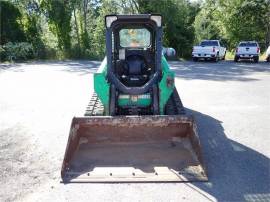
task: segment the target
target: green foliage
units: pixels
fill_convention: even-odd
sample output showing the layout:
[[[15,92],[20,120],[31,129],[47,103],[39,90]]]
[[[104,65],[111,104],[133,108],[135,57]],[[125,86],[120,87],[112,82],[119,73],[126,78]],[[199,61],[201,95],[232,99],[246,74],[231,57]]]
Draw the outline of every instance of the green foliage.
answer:
[[[196,12],[195,6],[190,5],[187,1],[183,0],[164,0],[158,1],[138,0],[139,9],[139,13],[158,13],[162,14],[163,18],[163,29],[164,35],[163,40],[164,46],[167,46],[175,48],[178,55],[183,57],[187,57],[191,51],[194,38],[194,29],[192,25],[194,16],[194,12]]]
[[[105,53],[105,22],[104,24],[105,15],[113,13],[119,13],[120,10],[116,0],[103,0],[102,3],[101,7],[98,8],[98,16],[94,24],[91,40],[92,42],[91,50],[89,50],[95,58],[103,58]]]
[[[1,22],[0,27],[0,32],[1,30],[0,37],[1,37],[0,42],[1,45],[6,43],[10,41],[15,42],[19,42],[24,41],[26,40],[25,33],[24,33],[22,25],[20,24],[20,20],[22,16],[20,10],[11,3],[7,1],[0,1],[1,16],[0,17]]]
[[[70,22],[71,20],[71,11],[70,4],[66,1],[45,0],[41,1],[41,7],[47,16],[50,29],[50,31],[56,35],[58,40],[58,46],[61,51],[63,51],[65,57],[68,57],[70,52],[71,44],[71,36],[70,38],[71,26]]]
[[[264,47],[270,43],[270,4],[269,0],[205,0],[198,4],[188,0],[74,0],[10,0],[8,1],[0,0],[1,16],[1,46],[0,51],[2,60],[11,58],[26,59],[30,57],[54,59],[70,58],[99,59],[103,58],[105,53],[105,37],[104,16],[108,14],[160,13],[163,17],[163,45],[169,47],[174,47],[179,57],[190,57],[190,53],[193,45],[204,39],[220,39],[228,45],[227,48],[233,49],[240,40],[256,40],[260,43],[263,52]],[[26,42],[32,46],[32,53],[25,51],[17,42]],[[15,55],[11,52],[12,48],[17,51]],[[19,49],[23,53],[18,53]]]
[[[194,24],[196,38],[196,42],[197,42],[203,39],[222,39],[226,41],[230,49],[234,48],[240,40],[255,40],[259,42],[263,48],[265,46],[270,42],[270,4],[269,0],[221,0],[215,1],[211,0],[207,0],[202,6],[201,10],[196,17]]]
[[[16,60],[24,60],[33,58],[34,54],[34,50],[32,44],[25,42],[21,42],[15,43],[9,42],[5,44],[1,46],[0,45],[1,60],[7,60],[11,61]]]
[[[35,57],[40,58],[46,58],[46,50],[45,45],[41,38],[41,29],[40,29],[37,17],[33,16],[27,16],[27,22],[25,26],[25,29],[27,41],[31,42],[35,51]]]
[[[194,22],[195,34],[196,38],[195,42],[197,43],[205,39],[220,39],[221,37],[221,31],[219,28],[218,23],[215,18],[214,16],[218,15],[217,14],[215,9],[215,5],[209,5],[206,4],[202,9],[197,15]]]
[[[231,22],[230,23],[226,21],[223,23],[225,28],[229,31],[228,36],[231,45],[235,45],[241,40],[255,40],[263,43],[265,39],[266,33],[266,25],[270,23],[266,21],[267,9],[269,13],[270,11],[269,9],[270,7],[268,0],[246,0],[241,2],[236,1],[233,7],[226,7],[224,8],[232,11],[228,17]]]

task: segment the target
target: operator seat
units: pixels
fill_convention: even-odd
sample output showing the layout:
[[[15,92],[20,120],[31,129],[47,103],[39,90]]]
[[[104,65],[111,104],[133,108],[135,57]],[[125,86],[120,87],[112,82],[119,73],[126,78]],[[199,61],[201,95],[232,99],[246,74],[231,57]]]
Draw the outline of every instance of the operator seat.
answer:
[[[147,73],[147,66],[143,57],[144,56],[136,55],[131,55],[127,57],[123,65],[124,65],[124,69],[123,74],[121,77],[122,82],[127,86],[132,87],[145,85],[144,84],[148,81],[149,77]]]

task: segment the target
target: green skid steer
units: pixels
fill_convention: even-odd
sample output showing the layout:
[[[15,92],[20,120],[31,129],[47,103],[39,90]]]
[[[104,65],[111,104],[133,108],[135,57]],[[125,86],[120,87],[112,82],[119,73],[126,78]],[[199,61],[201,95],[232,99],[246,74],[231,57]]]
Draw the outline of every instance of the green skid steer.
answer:
[[[61,172],[63,182],[156,182],[207,181],[207,176],[202,157],[200,144],[195,122],[191,116],[186,115],[174,83],[175,73],[171,71],[165,58],[162,54],[162,17],[158,15],[144,14],[142,15],[109,15],[105,16],[106,36],[106,56],[98,70],[94,75],[94,94],[90,101],[84,117],[77,117],[73,118]]]

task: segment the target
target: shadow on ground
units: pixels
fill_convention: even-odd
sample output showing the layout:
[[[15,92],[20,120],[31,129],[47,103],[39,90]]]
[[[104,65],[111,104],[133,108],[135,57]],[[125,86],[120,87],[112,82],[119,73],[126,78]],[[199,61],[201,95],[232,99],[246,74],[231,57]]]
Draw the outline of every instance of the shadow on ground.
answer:
[[[256,63],[248,62],[241,62],[237,63],[230,61],[221,61],[217,63],[211,62],[194,62],[188,61],[184,62],[174,61],[169,62],[171,69],[175,72],[177,77],[185,79],[198,79],[203,80],[226,81],[255,81],[259,79],[252,78],[251,74],[257,72],[270,72],[270,67],[269,63],[263,62]]]
[[[189,61],[185,62],[175,61],[171,61],[169,62],[171,69],[175,72],[177,77],[185,79],[199,79],[203,80],[226,81],[256,81],[259,79],[252,78],[252,73],[261,72],[270,72],[270,67],[269,63],[264,62],[254,63],[249,61],[245,61],[236,63],[232,61],[221,61],[217,63],[211,62],[193,62]],[[101,62],[97,61],[58,61],[51,64],[53,66],[61,65],[65,67],[64,71],[79,73],[84,74],[92,73],[96,72]]]
[[[269,63],[264,62],[254,63],[248,61],[244,62],[240,62],[236,63],[231,61],[221,61],[217,63],[211,62],[195,62],[187,61],[183,62],[179,61],[170,61],[169,63],[172,69],[175,73],[177,77],[185,79],[198,79],[202,80],[225,81],[256,81],[259,79],[252,78],[252,73],[261,72],[270,72],[270,67]],[[98,69],[102,61],[76,60],[67,60],[65,61],[40,61],[25,63],[20,63],[0,64],[0,72],[7,70],[17,72],[24,72],[24,65],[40,65],[41,68],[43,65],[51,67],[61,67],[62,71],[66,71],[72,73],[77,73],[80,75],[90,74],[95,73]]]
[[[28,66],[34,65],[38,65],[42,68],[44,65],[44,68],[53,67],[61,67],[63,72],[64,71],[72,73],[79,73],[79,75],[83,75],[96,72],[102,61],[77,60],[70,60],[72,61],[66,60],[68,61],[39,61],[23,63],[12,63],[0,64],[0,73],[6,70],[12,71],[15,72],[25,72],[24,68]]]
[[[209,116],[189,109],[187,113],[191,113],[195,116],[197,123],[204,156],[208,172],[209,182],[207,183],[193,183],[193,185],[215,197],[219,201],[270,201],[270,160],[264,155],[241,144],[227,138],[221,121]]]
[[[7,70],[15,72],[24,72],[24,70],[20,67],[22,67],[22,63],[0,63],[0,73],[5,72],[3,71]]]
[[[53,63],[53,65],[60,66],[62,66],[66,68],[62,71],[66,71],[72,73],[80,73],[80,75],[88,74],[89,73],[95,73],[98,69],[101,63],[101,61],[92,61],[84,60],[81,60],[77,61],[59,61],[55,63]]]

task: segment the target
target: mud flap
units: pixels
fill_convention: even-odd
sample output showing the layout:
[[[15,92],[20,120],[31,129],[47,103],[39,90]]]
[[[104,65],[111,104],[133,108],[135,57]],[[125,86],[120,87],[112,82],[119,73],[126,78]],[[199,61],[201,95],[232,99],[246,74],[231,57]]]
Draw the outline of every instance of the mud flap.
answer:
[[[200,144],[195,122],[192,117],[180,115],[158,115],[156,116],[114,116],[78,117],[73,118],[61,172],[61,176],[64,183],[71,182],[172,182],[207,181],[207,177],[204,163],[202,157]]]

